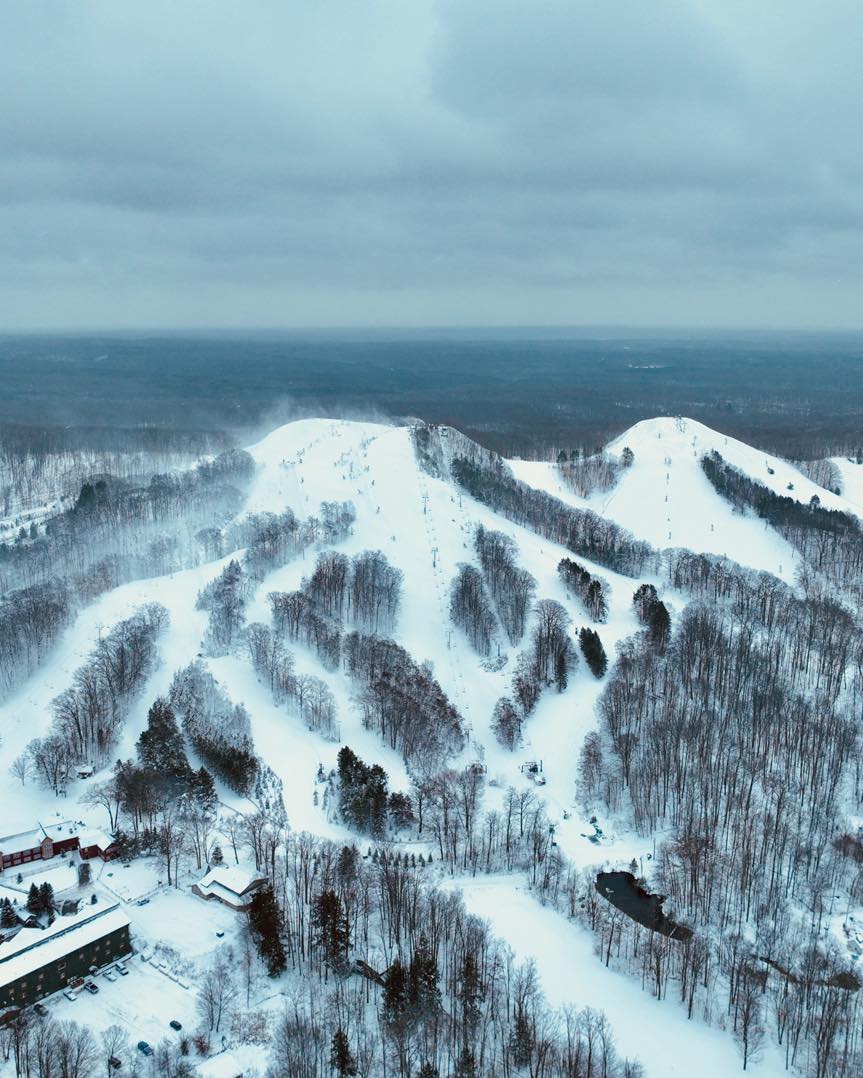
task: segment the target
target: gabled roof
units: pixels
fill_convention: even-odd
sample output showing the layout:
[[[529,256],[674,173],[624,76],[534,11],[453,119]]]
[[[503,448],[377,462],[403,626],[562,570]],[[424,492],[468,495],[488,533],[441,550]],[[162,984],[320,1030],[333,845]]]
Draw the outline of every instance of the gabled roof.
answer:
[[[47,819],[44,824],[38,822],[35,828],[15,834],[0,837],[0,853],[7,855],[26,851],[41,845],[46,837],[56,842],[75,837],[77,833],[77,825],[72,821],[64,819],[58,816]]]
[[[96,847],[103,851],[113,844],[114,840],[103,832],[98,830],[88,830],[79,833],[79,845],[82,849],[86,849],[90,847]]]
[[[197,884],[198,889],[205,893],[235,900],[243,898],[250,892],[266,882],[266,877],[257,872],[251,872],[243,869],[238,866],[234,867],[220,865],[212,868]]]

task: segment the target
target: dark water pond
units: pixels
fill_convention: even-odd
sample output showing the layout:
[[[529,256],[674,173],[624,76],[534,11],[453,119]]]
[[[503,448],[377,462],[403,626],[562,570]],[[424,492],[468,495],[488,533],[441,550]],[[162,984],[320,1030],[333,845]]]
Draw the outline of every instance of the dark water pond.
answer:
[[[639,924],[677,941],[686,941],[694,934],[687,925],[677,924],[662,911],[663,897],[649,892],[638,884],[637,880],[631,873],[623,871],[599,872],[595,882],[596,891],[613,905]]]

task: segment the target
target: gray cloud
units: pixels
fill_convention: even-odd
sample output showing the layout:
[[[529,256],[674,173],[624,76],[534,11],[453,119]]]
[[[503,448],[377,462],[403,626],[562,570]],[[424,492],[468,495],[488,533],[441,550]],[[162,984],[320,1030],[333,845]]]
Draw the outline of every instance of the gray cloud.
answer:
[[[863,259],[863,154],[856,128],[863,88],[858,68],[863,32],[856,1],[703,0],[412,0],[263,2],[31,2],[0,10],[0,328],[511,322],[857,326]]]

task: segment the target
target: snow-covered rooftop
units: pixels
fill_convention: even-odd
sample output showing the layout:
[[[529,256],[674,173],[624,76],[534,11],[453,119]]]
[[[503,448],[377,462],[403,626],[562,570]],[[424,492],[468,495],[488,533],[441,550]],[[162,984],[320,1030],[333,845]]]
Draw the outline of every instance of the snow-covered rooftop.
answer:
[[[103,832],[99,830],[87,830],[79,833],[79,846],[83,849],[94,846],[101,850],[105,850],[112,844],[113,840]]]
[[[119,929],[129,926],[131,922],[119,905],[118,903],[94,913],[90,907],[72,917],[58,917],[50,927],[44,929],[22,928],[14,938],[0,945],[0,985],[6,985],[50,963]]]
[[[77,828],[74,822],[60,818],[51,817],[43,823],[37,822],[37,827],[18,833],[0,837],[0,850],[4,855],[8,855],[32,849],[40,845],[46,837],[55,842],[76,836]]]
[[[248,871],[237,866],[233,867],[221,865],[213,867],[196,885],[201,891],[221,897],[236,899],[242,897],[257,884],[264,882],[265,878],[260,873]]]

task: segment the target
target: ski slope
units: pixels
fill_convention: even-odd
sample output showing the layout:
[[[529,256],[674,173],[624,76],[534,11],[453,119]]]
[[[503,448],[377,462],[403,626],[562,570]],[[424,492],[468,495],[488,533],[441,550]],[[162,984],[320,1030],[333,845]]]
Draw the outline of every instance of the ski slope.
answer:
[[[472,537],[477,524],[510,534],[518,547],[518,562],[537,579],[537,598],[557,599],[571,615],[573,633],[590,620],[557,578],[557,563],[570,552],[499,516],[417,465],[409,428],[362,422],[308,419],[286,424],[248,449],[258,466],[242,514],[292,509],[300,519],[317,514],[323,501],[351,501],[358,517],[352,534],[336,546],[348,555],[378,548],[405,575],[396,637],[417,661],[429,661],[442,687],[463,715],[471,737],[457,766],[479,759],[497,784],[486,787],[486,807],[497,807],[507,786],[529,787],[519,765],[529,760],[541,760],[547,785],[532,789],[545,803],[560,849],[578,865],[624,865],[647,856],[653,844],[602,818],[603,845],[589,841],[594,829],[576,809],[576,764],[585,735],[596,725],[595,703],[603,688],[580,660],[565,693],[546,691],[526,726],[524,744],[513,753],[501,748],[489,727],[495,700],[508,692],[517,650],[500,643],[507,660],[500,671],[487,670],[449,619],[449,587],[461,562],[476,562]],[[611,493],[584,501],[561,487],[554,465],[511,461],[516,476],[573,504],[593,508],[659,547],[676,546],[717,553],[793,581],[797,557],[786,542],[759,521],[732,512],[703,476],[698,458],[714,447],[730,462],[782,492],[790,481],[801,500],[817,492],[825,505],[850,503],[816,487],[794,468],[689,420],[656,419],[637,424],[609,446],[610,454],[631,446],[636,460]],[[4,833],[25,828],[55,809],[104,828],[104,812],[79,803],[88,782],[71,784],[68,801],[58,806],[31,782],[22,788],[8,768],[30,739],[48,732],[51,700],[66,688],[98,637],[144,602],[163,603],[171,622],[160,642],[161,663],[131,710],[117,756],[132,757],[152,699],[166,693],[175,672],[199,656],[207,615],[194,609],[198,591],[222,570],[227,558],[184,572],[132,583],[105,594],[80,614],[43,667],[0,710],[0,799]],[[520,956],[535,956],[550,1000],[605,1008],[622,1051],[642,1058],[649,1078],[689,1073],[694,1055],[713,1060],[703,1075],[733,1074],[739,1067],[732,1039],[697,1022],[688,1023],[673,1003],[658,1004],[635,983],[604,969],[593,956],[590,936],[538,904],[509,878],[465,885],[469,908],[490,920]],[[403,760],[363,726],[345,674],[323,669],[311,652],[293,645],[297,669],[320,676],[336,695],[342,742],[326,742],[283,707],[277,707],[242,653],[205,660],[230,697],[248,707],[257,752],[281,779],[290,826],[338,841],[351,841],[353,836],[315,801],[317,768],[333,768],[340,744],[348,744],[367,762],[381,763],[396,790],[409,784]],[[597,627],[612,663],[617,643],[639,630],[630,600],[638,583],[580,558],[590,571],[610,583],[611,595],[608,623]],[[316,552],[269,573],[248,604],[247,620],[269,623],[268,592],[295,589],[313,569]],[[248,803],[220,787],[225,805],[248,809]],[[778,1074],[770,1053],[753,1074]],[[672,615],[683,601],[666,593]]]
[[[697,552],[723,555],[754,569],[767,571],[793,584],[799,560],[797,552],[766,523],[753,516],[737,513],[717,494],[701,470],[700,458],[715,449],[726,461],[778,494],[807,503],[816,495],[824,506],[860,516],[863,512],[863,467],[858,478],[851,470],[858,466],[837,460],[849,495],[840,497],[814,483],[789,462],[756,449],[693,420],[663,417],[639,422],[609,444],[606,451],[615,458],[628,446],[636,458],[612,489],[582,499],[564,483],[555,464],[514,459],[508,462],[518,478],[581,508],[588,508],[618,523],[658,548],[681,547]]]

